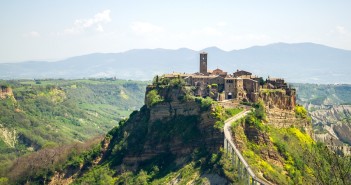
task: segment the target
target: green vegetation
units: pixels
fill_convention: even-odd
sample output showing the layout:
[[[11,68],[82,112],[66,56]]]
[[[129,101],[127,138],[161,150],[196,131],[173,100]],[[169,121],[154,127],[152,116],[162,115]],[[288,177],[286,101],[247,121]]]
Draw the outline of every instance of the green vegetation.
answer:
[[[263,177],[277,184],[349,184],[351,181],[349,174],[351,161],[351,157],[342,157],[330,151],[321,143],[315,143],[312,139],[305,131],[295,127],[283,128],[277,128],[272,125],[264,124],[264,110],[261,105],[257,105],[254,112],[250,113],[247,117],[240,120],[232,124],[232,132],[236,139],[242,142],[240,146],[242,153],[256,174],[263,174]],[[297,115],[301,119],[308,119],[303,108],[298,107]]]
[[[167,87],[181,87],[185,85],[186,84],[184,80],[184,79],[179,76],[177,78],[169,79],[171,78],[166,78],[162,76],[161,77],[157,76],[155,76],[153,80],[152,84],[156,86]]]
[[[40,84],[30,80],[0,81],[1,86],[11,87],[14,95],[0,100],[0,125],[5,131],[0,133],[0,177],[13,160],[22,155],[47,147],[53,147],[78,141],[85,141],[90,138],[103,134],[118,124],[119,120],[126,118],[134,110],[142,106],[143,102],[145,89],[147,82],[138,82],[123,80],[114,80],[104,79],[92,80],[40,80]]]
[[[350,105],[351,103],[351,98],[350,93],[351,89],[351,85],[344,84],[338,85],[334,85],[312,84],[293,84],[293,86],[297,89],[298,95],[298,99],[299,103],[305,103],[309,104],[310,103],[316,105],[337,105],[341,104]]]
[[[150,107],[158,103],[163,101],[163,98],[158,94],[157,90],[154,89],[154,90],[149,91],[147,95],[146,96],[147,101],[146,104],[149,108]]]
[[[228,156],[225,155],[222,149],[217,154],[210,154],[202,150],[195,150],[190,156],[190,161],[180,167],[175,167],[175,163],[166,164],[166,163],[156,165],[149,160],[150,165],[146,167],[140,168],[134,172],[126,170],[121,173],[116,175],[109,165],[108,163],[93,167],[82,176],[75,180],[73,184],[156,184],[154,185],[162,184],[166,184],[177,181],[178,184],[185,184],[192,181],[196,184],[200,184],[209,183],[209,179],[205,176],[209,174],[219,177],[222,177],[222,183],[233,182],[239,182],[236,169],[234,167]],[[160,157],[167,158],[167,154]]]
[[[255,108],[254,113],[254,115],[257,119],[265,121],[266,119],[265,106],[263,101],[259,101],[259,102],[254,104],[253,107]]]
[[[225,109],[226,115],[228,115],[228,118],[234,116],[239,113],[243,111],[243,109],[241,108],[227,108],[229,109]]]
[[[178,178],[180,183],[186,183],[193,180],[193,181],[201,184],[209,181],[203,174],[215,174],[226,177],[232,181],[237,180],[234,169],[229,160],[221,153],[209,153],[207,149],[198,143],[199,138],[204,138],[204,133],[200,131],[198,126],[199,120],[199,116],[180,116],[174,117],[168,120],[158,120],[149,124],[148,111],[145,105],[140,111],[133,112],[128,120],[124,120],[119,123],[120,127],[112,129],[107,136],[111,141],[102,163],[92,167],[75,180],[74,184],[103,184],[107,182],[118,184],[163,184],[171,182]],[[159,152],[157,155],[145,161],[139,163],[138,169],[132,170],[124,169],[123,159],[126,155],[131,156],[142,154],[145,149],[145,145],[149,148]],[[182,143],[182,150],[188,151],[190,148],[193,152],[188,155],[180,157],[171,152],[169,148],[180,142]],[[233,114],[239,111],[234,109],[227,111]],[[116,168],[121,169],[116,173]]]
[[[196,97],[195,100],[195,102],[199,103],[201,107],[201,110],[206,111],[211,107],[211,105],[215,103],[215,102],[212,98],[208,97],[204,98],[200,97]]]
[[[260,89],[260,91],[264,94],[268,94],[278,92],[284,93],[286,91],[283,89]]]
[[[218,84],[211,84],[211,87],[217,89],[218,89]]]
[[[183,79],[179,77],[171,80],[170,79],[169,85],[173,87],[180,87],[185,85],[185,83],[184,79]]]
[[[295,107],[295,113],[296,117],[304,119],[308,118],[308,114],[307,110],[302,106],[298,105],[296,106]]]
[[[50,148],[43,149],[37,152],[26,155],[19,158],[16,161],[11,167],[7,175],[10,184],[44,184],[49,179],[54,176],[54,172],[64,173],[67,169],[74,173],[89,167],[92,166],[93,161],[99,157],[101,153],[101,137],[90,140],[84,143],[77,143],[58,147]]]
[[[221,106],[217,104],[216,104],[212,113],[212,116],[216,118],[217,120],[214,126],[215,128],[219,129],[223,129],[225,120],[226,120],[231,117],[234,116],[239,113],[243,111],[243,109],[241,108],[231,108],[225,109]]]

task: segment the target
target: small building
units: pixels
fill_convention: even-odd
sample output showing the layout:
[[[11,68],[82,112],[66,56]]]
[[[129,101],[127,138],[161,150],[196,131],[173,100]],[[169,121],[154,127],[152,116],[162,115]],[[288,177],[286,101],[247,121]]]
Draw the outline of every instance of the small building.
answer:
[[[225,72],[222,70],[218,68],[212,71],[210,72],[212,73],[208,73],[211,75],[218,76],[226,77],[227,76],[227,72]]]
[[[266,79],[266,83],[268,84],[272,84],[268,86],[272,86],[271,85],[275,88],[273,89],[283,89],[287,88],[287,84],[285,82],[283,78],[273,78],[269,77]]]
[[[235,77],[246,78],[251,78],[252,73],[250,72],[249,72],[242,70],[237,70],[237,71],[233,73],[234,78]]]

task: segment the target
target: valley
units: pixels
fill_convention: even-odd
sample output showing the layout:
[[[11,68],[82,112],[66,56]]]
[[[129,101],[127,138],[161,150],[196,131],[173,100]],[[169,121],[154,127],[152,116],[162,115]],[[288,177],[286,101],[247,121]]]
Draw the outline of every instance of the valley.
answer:
[[[51,148],[74,143],[81,143],[102,135],[117,125],[119,121],[127,118],[132,111],[138,109],[143,103],[146,82],[109,79],[87,79],[83,80],[22,80],[0,81],[1,88],[0,97],[0,173],[3,174],[6,167],[19,157],[46,148]]]

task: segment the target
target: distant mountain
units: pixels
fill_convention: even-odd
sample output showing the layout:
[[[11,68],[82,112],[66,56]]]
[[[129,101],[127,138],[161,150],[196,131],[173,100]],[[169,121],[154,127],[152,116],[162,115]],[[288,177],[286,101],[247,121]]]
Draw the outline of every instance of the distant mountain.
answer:
[[[312,83],[351,83],[351,74],[348,69],[351,69],[351,51],[339,49],[312,43],[301,43],[295,44],[277,43],[264,46],[256,46],[245,49],[229,51],[224,51],[216,47],[212,47],[201,50],[209,53],[208,58],[209,69],[213,69],[218,67],[228,72],[232,72],[238,69],[247,70],[264,77],[270,76],[286,78],[289,82]],[[179,72],[194,72],[198,71],[199,52],[185,48],[175,50],[163,49],[138,49],[120,53],[98,53],[74,57],[55,62],[40,62],[36,61],[17,63],[6,63],[0,64],[0,78],[4,79],[35,78],[79,78],[102,77],[110,77],[114,76],[122,79],[149,80],[157,74],[169,73],[174,71]]]

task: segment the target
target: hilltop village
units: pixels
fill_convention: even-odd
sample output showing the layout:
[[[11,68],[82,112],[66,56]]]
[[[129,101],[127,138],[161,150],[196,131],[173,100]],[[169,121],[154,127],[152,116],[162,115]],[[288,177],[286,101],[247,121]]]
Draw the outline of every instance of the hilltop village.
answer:
[[[224,71],[220,69],[210,70],[207,69],[207,53],[203,52],[200,55],[199,72],[191,74],[181,73],[176,73],[166,74],[161,77],[170,79],[181,78],[186,82],[186,85],[195,87],[194,95],[201,97],[210,97],[215,100],[219,101],[235,99],[234,100],[242,101],[257,102],[259,98],[260,94],[260,89],[280,89],[285,91],[287,96],[295,97],[296,93],[295,89],[290,88],[285,81],[281,78],[271,78],[269,77],[265,80],[261,77],[256,76],[249,72],[241,70],[238,70],[232,74]]]

